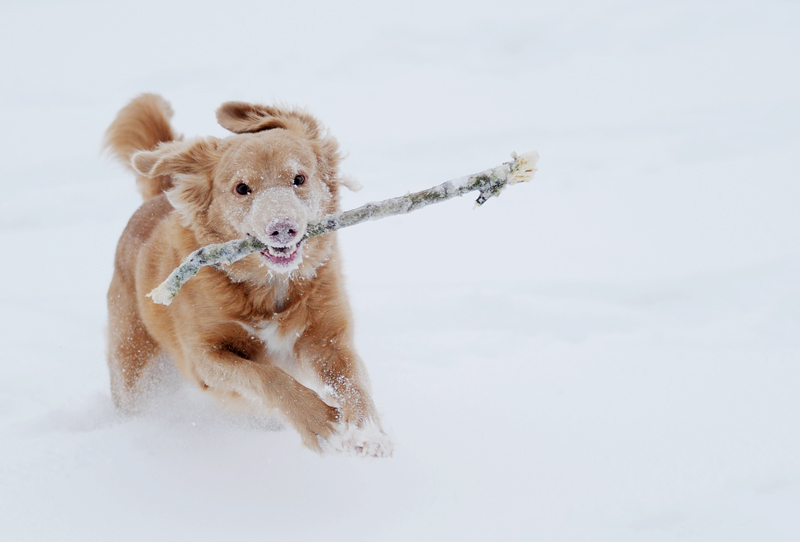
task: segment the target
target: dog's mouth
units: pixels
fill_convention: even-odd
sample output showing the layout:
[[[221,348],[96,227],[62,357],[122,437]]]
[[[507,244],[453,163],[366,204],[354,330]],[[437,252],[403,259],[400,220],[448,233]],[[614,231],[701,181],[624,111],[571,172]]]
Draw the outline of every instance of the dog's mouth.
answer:
[[[287,272],[295,268],[299,264],[302,259],[302,251],[303,239],[295,244],[287,246],[275,246],[267,245],[266,249],[260,252],[270,267],[281,272]]]

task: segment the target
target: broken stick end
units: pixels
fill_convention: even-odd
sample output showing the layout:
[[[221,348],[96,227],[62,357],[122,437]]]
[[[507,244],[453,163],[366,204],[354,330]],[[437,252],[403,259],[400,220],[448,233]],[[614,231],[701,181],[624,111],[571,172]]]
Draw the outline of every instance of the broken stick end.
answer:
[[[537,164],[539,157],[538,151],[531,151],[520,155],[512,154],[514,161],[511,167],[510,174],[508,180],[508,184],[513,184],[530,181],[533,177],[537,170]]]
[[[145,296],[150,297],[154,303],[165,305],[167,306],[170,305],[175,295],[168,290],[165,286],[165,282],[160,285]]]

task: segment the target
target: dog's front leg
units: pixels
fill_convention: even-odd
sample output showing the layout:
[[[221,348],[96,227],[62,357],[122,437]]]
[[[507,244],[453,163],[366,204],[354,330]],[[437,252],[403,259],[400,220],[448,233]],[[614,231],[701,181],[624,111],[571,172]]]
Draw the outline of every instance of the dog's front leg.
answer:
[[[304,364],[310,366],[325,389],[341,406],[342,422],[360,424],[365,418],[375,417],[375,407],[366,388],[366,378],[363,367],[348,338],[341,335],[327,336],[318,332],[312,324],[297,341],[295,351]]]
[[[339,333],[324,333],[332,329],[327,322],[316,327],[313,322],[298,340],[295,349],[298,355],[305,363],[309,364],[327,391],[340,404],[342,415],[342,423],[338,426],[336,434],[326,440],[328,445],[336,451],[379,457],[391,456],[393,445],[383,430],[373,402],[368,392],[366,375],[359,359],[351,344],[349,333],[345,330]]]
[[[256,361],[241,345],[232,345],[223,341],[216,341],[190,353],[196,374],[204,386],[225,393],[237,394],[258,408],[271,407],[278,408],[300,434],[305,445],[311,449],[321,452],[317,437],[327,439],[331,437],[341,417],[339,410],[326,404],[314,391],[302,385],[291,376],[268,361],[260,358]]]

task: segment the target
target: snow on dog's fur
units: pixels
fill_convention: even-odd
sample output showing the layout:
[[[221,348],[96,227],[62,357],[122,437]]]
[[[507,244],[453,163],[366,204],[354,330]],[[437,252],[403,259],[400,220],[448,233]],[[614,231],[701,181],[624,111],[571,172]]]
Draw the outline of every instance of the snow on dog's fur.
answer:
[[[171,108],[160,96],[144,94],[122,109],[107,132],[107,147],[135,170],[145,201],[124,230],[117,249],[114,274],[108,295],[109,321],[109,362],[113,400],[121,412],[136,413],[142,378],[158,356],[169,355],[185,378],[227,401],[238,399],[256,410],[275,408],[297,429],[307,447],[379,456],[391,455],[391,444],[383,431],[368,390],[366,375],[353,345],[350,311],[343,286],[335,233],[302,241],[308,221],[339,210],[339,144],[308,114],[295,110],[236,102],[224,103],[216,113],[221,125],[235,134],[225,139],[208,138],[181,140],[170,127]],[[191,252],[203,246],[246,236],[255,236],[269,247],[221,269],[207,267],[181,289],[171,306],[158,305],[145,297]],[[326,398],[297,381],[305,376]]]

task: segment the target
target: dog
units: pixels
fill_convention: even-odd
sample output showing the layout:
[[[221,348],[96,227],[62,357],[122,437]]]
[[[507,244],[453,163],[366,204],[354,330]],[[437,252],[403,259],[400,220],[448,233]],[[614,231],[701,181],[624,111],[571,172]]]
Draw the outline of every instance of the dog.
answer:
[[[216,111],[218,123],[234,135],[183,140],[171,127],[172,107],[157,94],[142,94],[121,110],[106,132],[105,146],[135,172],[144,202],[127,224],[117,247],[113,277],[108,293],[109,365],[112,399],[120,412],[134,415],[140,408],[144,376],[159,357],[170,357],[183,377],[225,402],[243,402],[254,412],[276,411],[299,432],[305,446],[318,452],[331,451],[383,457],[393,452],[369,393],[367,374],[353,344],[352,317],[344,287],[336,233],[304,239],[308,222],[340,210],[339,144],[314,117],[302,110],[227,101]],[[205,267],[186,284],[170,306],[159,305],[144,296],[167,277],[189,253],[205,245],[247,237],[256,237],[268,247],[229,266]]]

